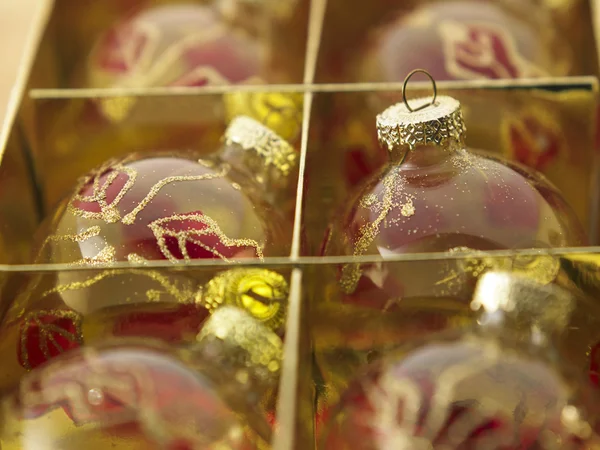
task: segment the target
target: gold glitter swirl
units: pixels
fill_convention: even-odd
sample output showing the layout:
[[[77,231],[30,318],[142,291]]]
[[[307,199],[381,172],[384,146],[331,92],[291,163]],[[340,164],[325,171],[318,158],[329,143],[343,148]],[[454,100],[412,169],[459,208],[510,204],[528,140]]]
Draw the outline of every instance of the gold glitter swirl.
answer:
[[[382,179],[383,193],[382,200],[378,202],[378,197],[374,194],[369,194],[363,197],[360,201],[361,206],[366,206],[379,213],[376,219],[363,225],[359,230],[358,237],[354,243],[353,256],[360,256],[366,253],[378,234],[380,227],[392,209],[396,207],[402,207],[408,202],[412,203],[412,199],[406,194],[402,192],[402,186],[404,183],[404,178],[397,170],[393,170]],[[353,263],[345,265],[342,269],[340,284],[345,293],[350,294],[355,290],[361,275],[361,269],[359,264]],[[401,206],[395,198],[395,193],[401,193],[401,198],[405,198],[406,201]]]
[[[96,275],[82,281],[73,282],[56,286],[44,292],[40,298],[44,298],[54,293],[61,294],[65,292],[86,289],[106,279],[123,275],[135,275],[147,277],[159,284],[163,288],[165,292],[173,297],[181,304],[189,304],[194,302],[194,293],[191,288],[182,287],[181,289],[166,276],[157,271],[136,269],[111,269],[109,270],[104,270]],[[156,290],[150,290],[145,294],[150,302],[156,300]]]
[[[59,345],[54,336],[56,335],[65,339],[69,342],[74,342],[79,345],[83,345],[82,326],[82,317],[74,311],[68,310],[42,310],[29,313],[23,318],[23,324],[28,328],[32,323],[37,327],[40,345],[39,348],[47,361],[52,358],[49,346],[52,345],[59,353],[63,353],[64,349]],[[32,370],[32,367],[28,351],[29,335],[26,329],[21,331],[20,336],[20,356],[23,366],[26,370]],[[48,316],[55,317],[59,319],[67,319],[71,321],[75,328],[74,332],[69,331],[52,323],[44,323],[43,318]]]
[[[263,323],[271,329],[277,331],[284,325],[285,321],[289,289],[288,284],[284,277],[276,272],[264,269],[232,269],[219,274],[207,283],[203,295],[199,296],[198,301],[212,313],[218,308],[224,305],[233,305],[244,309],[256,319]]]
[[[127,255],[127,260],[129,263],[136,264],[146,264],[147,260],[141,256],[135,253],[131,253]]]
[[[99,236],[101,232],[100,226],[93,226],[88,229],[82,232],[77,234],[57,235],[52,235],[47,237],[42,244],[38,253],[36,257],[36,261],[39,261],[43,251],[50,242],[62,242],[66,241],[73,242],[83,242],[93,237]]]
[[[250,247],[254,248],[257,255],[260,260],[264,260],[263,249],[255,240],[243,238],[239,239],[233,239],[226,236],[219,226],[217,222],[208,216],[203,214],[195,213],[197,214],[178,214],[153,221],[148,226],[152,231],[157,241],[157,243],[163,255],[172,262],[179,262],[180,260],[171,253],[166,243],[166,237],[173,237],[177,239],[178,247],[186,261],[190,260],[186,245],[187,242],[191,242],[225,261],[230,261],[227,257],[214,248],[207,245],[200,240],[195,238],[200,236],[213,235],[217,236],[223,245],[229,247]],[[169,230],[164,224],[171,222],[185,222],[192,221],[205,227],[198,229],[176,230]]]
[[[215,173],[209,173],[201,175],[187,176],[173,176],[165,178],[156,183],[149,191],[145,198],[130,212],[122,219],[123,224],[133,224],[137,216],[158,194],[162,188],[172,183],[179,182],[196,181],[216,179],[225,177],[230,170],[230,166],[225,164],[221,166],[220,170]]]
[[[269,128],[249,117],[243,116],[239,116],[231,122],[225,133],[224,140],[227,145],[240,145],[244,150],[253,151],[262,159],[264,165],[274,168],[283,176],[289,176],[296,165],[298,160],[298,152],[286,141]]]
[[[125,166],[121,163],[115,163],[111,161],[80,180],[75,190],[76,193],[69,203],[68,210],[77,216],[90,219],[98,219],[103,220],[108,223],[116,223],[121,217],[117,207],[119,203],[128,191],[134,185],[137,173],[134,169]],[[109,205],[107,202],[107,191],[117,178],[123,174],[127,176],[127,181]],[[75,202],[88,203],[96,203],[100,209],[100,212],[94,212],[81,209],[74,205]],[[84,196],[79,193],[92,181],[92,194],[88,196]],[[101,178],[108,173],[106,178],[101,185]]]

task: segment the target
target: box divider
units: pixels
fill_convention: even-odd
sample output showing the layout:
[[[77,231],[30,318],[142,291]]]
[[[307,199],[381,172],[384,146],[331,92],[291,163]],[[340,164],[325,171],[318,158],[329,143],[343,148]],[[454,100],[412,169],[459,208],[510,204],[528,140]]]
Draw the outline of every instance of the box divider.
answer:
[[[302,320],[302,270],[297,268],[292,270],[289,302],[287,315],[283,362],[281,373],[277,406],[277,427],[272,446],[273,450],[293,450],[295,447],[298,418],[298,392],[299,380],[300,344]]]

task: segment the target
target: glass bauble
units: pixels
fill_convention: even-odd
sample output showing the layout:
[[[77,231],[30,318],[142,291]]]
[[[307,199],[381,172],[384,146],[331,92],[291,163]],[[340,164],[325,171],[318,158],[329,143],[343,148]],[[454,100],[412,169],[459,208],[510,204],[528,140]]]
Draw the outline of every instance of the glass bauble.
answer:
[[[373,32],[356,66],[353,81],[370,81],[400,82],[413,67],[423,67],[438,80],[457,80],[523,78],[566,75],[570,67],[566,52],[561,45],[550,18],[542,6],[534,6],[525,2],[493,2],[485,0],[460,0],[424,2]]]
[[[230,126],[225,136],[223,148],[210,158],[200,158],[192,151],[157,151],[130,155],[120,159],[112,160],[81,178],[77,186],[59,205],[46,222],[40,233],[36,261],[42,263],[92,264],[125,261],[167,260],[175,263],[195,259],[220,259],[226,261],[243,258],[262,258],[266,256],[285,256],[289,252],[291,224],[283,212],[287,204],[275,204],[275,191],[293,177],[297,154],[288,144],[269,129],[248,118],[238,118]]]
[[[521,449],[599,449],[600,445],[597,429],[598,409],[584,380],[562,361],[553,346],[553,338],[567,323],[570,309],[568,297],[556,288],[540,285],[505,274],[487,273],[480,282],[474,302],[486,309],[477,326],[446,334],[435,335],[424,341],[409,344],[400,353],[389,355],[376,363],[358,378],[329,418],[321,448],[331,450],[436,449],[460,450],[484,448]]]
[[[224,308],[212,317],[194,345],[177,351],[151,341],[124,340],[73,351],[44,365],[24,377],[16,390],[2,401],[3,424],[0,436],[1,447],[28,450],[47,448],[73,449],[88,448],[196,450],[220,449],[243,450],[262,448],[270,438],[270,428],[257,405],[267,391],[276,384],[281,362],[282,344],[278,337],[236,308]]]
[[[233,26],[224,19],[218,8],[208,4],[173,3],[168,5],[151,6],[141,9],[108,29],[97,41],[87,61],[84,84],[88,87],[99,88],[114,87],[201,86],[246,83],[264,84],[269,54],[266,44],[242,28]]]
[[[459,103],[450,97],[438,97],[434,104],[421,111],[412,113],[405,104],[394,105],[378,117],[378,130],[382,145],[390,151],[391,162],[368,181],[352,198],[330,228],[325,248],[327,255],[380,255],[384,257],[409,253],[544,248],[579,246],[586,242],[585,233],[571,209],[554,186],[540,174],[519,165],[467,149],[464,142],[464,126]],[[368,276],[355,264],[348,264],[343,269],[340,282],[347,293],[354,292],[362,276],[385,278],[375,267]],[[430,98],[411,101],[415,108],[431,103]]]

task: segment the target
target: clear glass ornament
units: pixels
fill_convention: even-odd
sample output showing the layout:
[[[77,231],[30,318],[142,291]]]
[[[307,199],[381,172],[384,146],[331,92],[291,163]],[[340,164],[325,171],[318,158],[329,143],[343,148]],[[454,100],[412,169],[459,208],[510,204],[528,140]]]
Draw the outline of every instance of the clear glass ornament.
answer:
[[[180,86],[193,87],[236,84],[259,84],[282,81],[271,64],[270,35],[272,22],[291,13],[296,2],[286,0],[278,2],[265,1],[222,0],[202,3],[176,2],[159,5],[146,5],[130,10],[126,16],[105,31],[97,40],[86,61],[82,85],[90,88]]]
[[[556,188],[542,175],[521,165],[505,161],[495,156],[469,150],[465,145],[465,127],[459,102],[451,97],[442,96],[412,100],[392,106],[377,117],[378,135],[381,146],[389,150],[390,162],[366,182],[350,199],[331,225],[326,236],[323,253],[327,255],[380,255],[384,257],[402,254],[430,252],[467,252],[512,249],[531,249],[578,246],[586,243],[585,234],[575,215]],[[376,285],[385,285],[386,274],[373,265],[367,269],[357,264],[346,264],[342,270],[340,283],[346,294],[354,293],[362,277],[377,279]],[[424,284],[437,282],[425,276]]]
[[[199,159],[192,151],[159,151],[143,154],[133,154],[117,160],[112,160],[82,178],[74,190],[55,210],[42,228],[36,251],[36,261],[42,263],[65,263],[89,265],[119,261],[167,260],[175,263],[195,259],[221,259],[227,261],[243,258],[262,258],[266,256],[285,256],[289,252],[291,224],[286,215],[293,207],[294,199],[284,199],[276,196],[294,182],[297,154],[291,146],[268,128],[249,118],[240,117],[232,122],[225,135],[222,149],[211,157]]]
[[[279,337],[238,308],[225,306],[210,318],[194,344],[178,350],[147,340],[118,340],[74,351],[54,360],[23,377],[16,389],[1,401],[3,422],[0,432],[0,442],[3,448],[18,448],[24,450],[89,448],[194,450],[222,449],[245,450],[265,448],[270,439],[271,431],[260,403],[271,394],[276,384],[281,364],[282,344]]]
[[[32,277],[6,311],[0,329],[0,352],[3,362],[0,372],[0,391],[9,388],[27,372],[42,366],[57,357],[80,347],[95,346],[114,338],[144,338],[158,340],[174,346],[187,345],[195,341],[210,316],[222,307],[233,306],[243,309],[261,324],[282,336],[284,332],[289,289],[286,277],[274,271],[260,268],[231,268],[217,273],[201,285],[200,276],[184,276],[151,269],[106,269],[98,271],[85,271],[78,275],[38,274]]]
[[[344,395],[342,401],[329,416],[320,448],[331,450],[426,449],[469,449],[490,448],[515,449],[533,448],[542,450],[565,449],[600,449],[600,441],[597,431],[598,408],[584,380],[561,359],[553,345],[553,340],[563,332],[575,302],[566,291],[550,285],[545,286],[508,273],[488,272],[480,279],[471,307],[476,310],[485,309],[476,326],[450,333],[434,335],[425,341],[411,343],[397,353],[385,357],[366,371]]]
[[[377,81],[386,82],[401,81],[413,67],[422,67],[439,80],[459,80],[525,78],[568,75],[571,65],[571,57],[567,48],[560,40],[560,35],[545,6],[526,1],[459,0],[422,2],[409,11],[401,14],[371,33],[352,71],[352,81]]]

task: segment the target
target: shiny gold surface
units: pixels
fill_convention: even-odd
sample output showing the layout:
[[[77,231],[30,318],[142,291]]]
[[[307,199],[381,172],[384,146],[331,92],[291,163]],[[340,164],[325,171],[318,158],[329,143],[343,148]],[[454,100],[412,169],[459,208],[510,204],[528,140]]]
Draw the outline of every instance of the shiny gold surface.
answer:
[[[457,278],[473,281],[490,269],[515,270],[547,283],[556,282],[579,292],[572,316],[561,339],[561,351],[586,374],[600,338],[600,311],[596,300],[600,294],[600,249],[580,250],[558,254],[502,254],[412,255],[370,262],[377,272],[395,275],[408,289],[396,296],[394,286],[371,286],[374,293],[387,292],[376,309],[365,307],[363,296],[348,301],[335,281],[342,268],[364,259],[318,259],[327,221],[352,188],[346,173],[347,149],[358,149],[360,165],[369,165],[367,172],[375,171],[387,157],[363,151],[377,140],[375,116],[389,105],[401,100],[401,84],[321,85],[312,81],[326,81],[323,63],[342,46],[352,50],[362,29],[387,16],[386,0],[377,0],[367,12],[362,1],[299,1],[297,12],[281,25],[274,61],[288,69],[292,82],[305,84],[206,88],[169,88],[109,90],[64,90],[76,68],[79,55],[88,50],[94,37],[120,14],[118,0],[92,4],[72,0],[57,3],[40,45],[29,75],[24,71],[22,82],[34,89],[21,101],[18,121],[9,125],[10,137],[0,168],[0,210],[5,220],[0,228],[0,263],[26,261],[39,210],[47,211],[73,187],[78,177],[110,158],[136,150],[188,148],[207,153],[216,147],[230,120],[241,114],[255,118],[294,144],[298,151],[299,184],[291,187],[292,198],[298,193],[294,240],[290,254],[279,259],[275,273],[294,271],[289,289],[294,302],[285,321],[278,298],[287,289],[278,277],[264,276],[256,285],[252,273],[275,261],[267,257],[257,267],[240,267],[247,282],[229,279],[242,294],[234,301],[284,333],[283,362],[277,417],[282,425],[273,441],[275,450],[309,450],[314,447],[314,416],[336,400],[351,374],[397,345],[437,330],[464,326],[475,318],[468,304],[472,290],[455,291],[452,287]],[[519,160],[538,168],[561,190],[582,221],[593,221],[594,139],[597,81],[589,78],[437,83],[441,94],[455,96],[464,107],[464,118],[469,124],[468,145]],[[162,270],[133,254],[128,262],[137,267],[103,268],[113,260],[110,249],[99,253],[92,272],[56,265],[37,267],[1,266],[1,311],[8,317],[25,317],[22,298],[37,292],[36,307],[52,311],[66,303],[78,308],[91,299],[113,302],[134,314],[140,302],[159,313],[171,313],[177,304],[194,305],[202,298],[200,285],[208,297],[223,288],[205,283],[220,277],[199,263]],[[576,50],[586,61],[575,61],[576,74],[596,73],[590,18],[580,6],[566,2],[550,2],[580,45]],[[0,341],[0,354],[7,363],[0,379],[0,390],[8,389],[26,370],[17,362],[18,332]],[[92,341],[105,338],[110,315],[95,314],[96,322],[84,320],[80,331]],[[414,83],[409,100],[430,94],[429,83]],[[71,235],[73,240],[90,238],[97,230],[89,227]],[[404,218],[419,213],[408,200],[401,208]],[[442,283],[433,286],[420,275],[432,274]],[[412,0],[401,6],[407,9],[419,2]],[[225,263],[217,262],[214,269],[228,268]],[[34,172],[29,169],[26,157],[31,157]],[[110,206],[102,209],[110,219]]]

